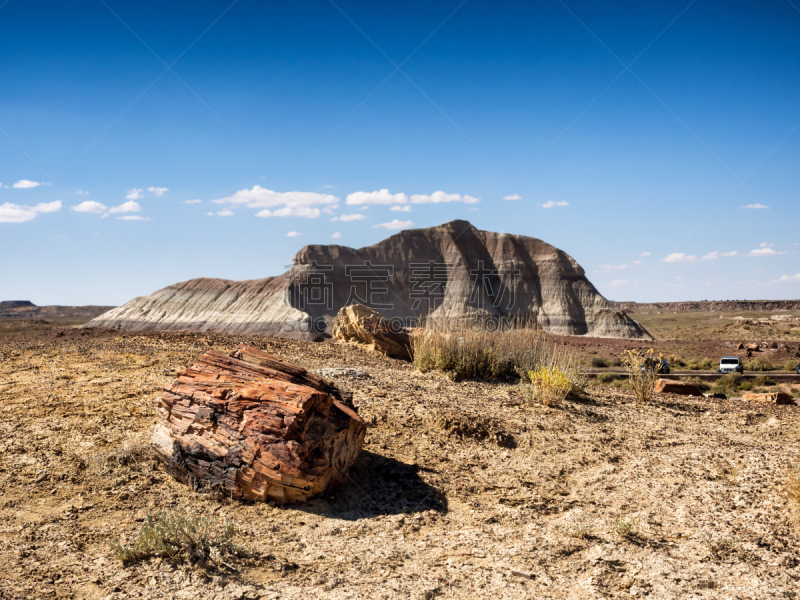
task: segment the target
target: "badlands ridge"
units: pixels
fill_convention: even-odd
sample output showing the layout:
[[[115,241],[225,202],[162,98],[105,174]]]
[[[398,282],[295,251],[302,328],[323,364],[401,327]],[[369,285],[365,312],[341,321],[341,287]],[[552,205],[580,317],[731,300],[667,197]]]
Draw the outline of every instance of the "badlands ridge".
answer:
[[[478,230],[466,221],[456,220],[436,227],[403,231],[371,246],[357,249],[336,245],[308,245],[295,254],[292,268],[281,276],[245,281],[201,278],[171,285],[148,296],[139,297],[90,321],[86,327],[107,327],[138,331],[210,331],[233,334],[254,334],[317,340],[328,336],[336,313],[343,306],[356,302],[368,305],[390,318],[398,318],[409,325],[426,316],[448,320],[522,317],[534,321],[546,331],[554,334],[617,338],[650,338],[649,333],[598,292],[578,263],[564,252],[536,238]]]

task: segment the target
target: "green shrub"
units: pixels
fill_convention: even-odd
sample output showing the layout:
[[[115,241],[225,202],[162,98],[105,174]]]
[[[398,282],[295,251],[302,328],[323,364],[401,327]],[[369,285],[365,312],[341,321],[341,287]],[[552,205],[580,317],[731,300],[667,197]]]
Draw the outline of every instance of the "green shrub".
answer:
[[[672,367],[683,367],[687,364],[679,357],[675,355],[671,355],[666,358]]]
[[[232,521],[219,522],[214,518],[187,515],[183,508],[172,514],[159,512],[155,517],[148,515],[133,544],[124,545],[116,538],[110,544],[115,557],[124,562],[132,561],[152,557],[180,557],[195,561],[206,562],[220,560],[228,555],[240,556],[248,553],[233,542],[234,526]]]
[[[743,376],[737,372],[725,374],[715,381],[715,386],[725,387],[729,388],[736,389],[744,382]]]
[[[612,367],[619,367],[623,365],[623,360],[617,357],[613,357],[615,358],[608,359],[607,364]]]
[[[798,364],[798,360],[796,359],[790,359],[785,362],[783,366],[783,370],[789,372],[795,372],[797,368]]]
[[[768,377],[761,375],[763,376],[758,376],[751,380],[752,386],[773,386],[777,385],[775,381]]]
[[[711,370],[715,368],[715,364],[711,359],[705,358],[707,359],[704,359],[699,363],[701,368],[704,370]]]
[[[600,357],[593,357],[591,360],[591,366],[594,368],[603,368],[608,366],[606,361],[604,358]]]
[[[762,357],[757,357],[749,361],[745,361],[744,365],[744,369],[750,371],[754,371],[758,372],[769,371],[773,370],[773,366],[766,358]]]

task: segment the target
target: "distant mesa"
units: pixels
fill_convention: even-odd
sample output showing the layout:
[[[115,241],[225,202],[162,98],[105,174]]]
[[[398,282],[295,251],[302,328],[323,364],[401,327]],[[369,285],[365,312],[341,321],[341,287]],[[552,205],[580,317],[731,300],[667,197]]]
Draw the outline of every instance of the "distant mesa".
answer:
[[[597,292],[578,263],[564,252],[536,238],[478,230],[467,221],[457,220],[435,227],[402,231],[374,245],[358,249],[335,245],[308,245],[295,254],[292,268],[281,276],[246,281],[200,278],[172,285],[144,297],[137,298],[90,321],[86,327],[107,327],[137,331],[210,331],[234,334],[255,334],[315,340],[329,337],[333,320],[341,307],[358,302],[378,310],[384,316],[411,325],[426,317],[447,320],[524,318],[555,334],[602,337],[652,339],[646,330]]]
[[[34,308],[37,306],[31,302],[27,300],[13,300],[9,301],[0,301],[0,311],[23,308]]]
[[[37,319],[60,318],[82,319],[84,322],[96,317],[113,307],[105,306],[39,306],[27,300],[12,300],[8,301],[0,301],[0,319]]]

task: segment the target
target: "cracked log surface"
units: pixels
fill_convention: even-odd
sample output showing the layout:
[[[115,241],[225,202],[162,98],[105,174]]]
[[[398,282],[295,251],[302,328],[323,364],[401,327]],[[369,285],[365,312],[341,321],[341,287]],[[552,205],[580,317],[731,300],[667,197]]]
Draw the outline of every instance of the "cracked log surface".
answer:
[[[363,444],[366,427],[353,406],[351,396],[343,394],[331,383],[299,367],[252,347],[242,345],[229,356],[209,348],[199,361],[185,368],[160,397],[157,423],[152,438],[153,446],[171,474],[180,481],[202,488],[215,488],[226,495],[256,501],[271,500],[281,503],[301,502],[323,493],[345,478]]]

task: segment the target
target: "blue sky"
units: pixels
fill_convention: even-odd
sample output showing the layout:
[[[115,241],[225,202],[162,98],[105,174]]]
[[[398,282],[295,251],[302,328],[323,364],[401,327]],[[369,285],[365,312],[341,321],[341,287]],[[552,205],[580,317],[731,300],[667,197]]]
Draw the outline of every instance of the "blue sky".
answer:
[[[29,299],[38,304],[119,304],[169,284],[198,276],[247,279],[279,274],[303,244],[369,245],[405,226],[428,227],[460,217],[480,228],[539,237],[573,255],[603,294],[612,299],[647,301],[800,297],[800,4],[793,0],[662,2],[460,2],[275,2],[200,0],[192,3],[104,0],[65,2],[0,0],[0,282],[0,299]]]

